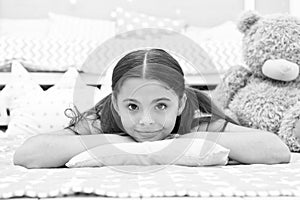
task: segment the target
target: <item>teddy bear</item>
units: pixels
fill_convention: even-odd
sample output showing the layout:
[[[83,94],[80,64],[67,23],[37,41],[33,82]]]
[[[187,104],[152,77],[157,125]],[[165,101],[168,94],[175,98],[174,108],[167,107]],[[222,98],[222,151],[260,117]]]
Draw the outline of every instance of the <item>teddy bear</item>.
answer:
[[[287,14],[262,15],[253,11],[249,11],[242,14],[236,25],[243,35],[242,44],[243,57],[244,65],[237,66],[233,66],[225,72],[217,86],[212,93],[212,97],[220,107],[224,109],[226,114],[238,120],[240,125],[272,132],[278,135],[286,144],[292,152],[300,152],[300,76],[299,72],[300,62],[300,19]]]

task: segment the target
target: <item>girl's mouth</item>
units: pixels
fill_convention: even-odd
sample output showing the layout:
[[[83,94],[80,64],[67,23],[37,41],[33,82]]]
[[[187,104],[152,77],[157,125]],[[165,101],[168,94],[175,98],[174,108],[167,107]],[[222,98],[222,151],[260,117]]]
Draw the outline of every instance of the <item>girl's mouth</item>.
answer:
[[[135,130],[135,132],[143,134],[151,134],[160,132],[163,130],[159,129],[161,130]]]
[[[158,130],[142,130],[144,131],[139,130],[135,130],[135,138],[136,140],[141,142],[146,141],[152,141],[161,140],[162,138],[162,129]]]

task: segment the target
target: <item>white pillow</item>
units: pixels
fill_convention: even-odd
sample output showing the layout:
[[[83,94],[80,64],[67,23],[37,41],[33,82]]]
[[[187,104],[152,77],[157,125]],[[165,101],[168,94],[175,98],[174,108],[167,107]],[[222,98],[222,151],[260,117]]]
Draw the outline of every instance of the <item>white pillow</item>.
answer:
[[[129,143],[123,143],[102,145],[85,151],[71,158],[66,164],[67,167],[96,167],[107,166],[130,165],[167,165],[171,164],[187,166],[201,166],[222,165],[226,165],[228,161],[229,150],[213,142],[206,140],[197,138],[193,139],[177,138],[178,139],[173,139],[150,142],[136,143],[137,142]]]
[[[184,34],[191,39],[204,50],[211,59],[212,63],[218,71],[218,72],[222,73],[226,71],[231,67],[237,65],[245,65],[242,56],[242,33],[240,33],[236,26],[232,21],[229,21],[214,27],[204,29],[201,27],[189,26]]]
[[[10,84],[13,89],[13,93],[10,94],[12,98],[7,98],[10,100],[8,106],[10,113],[10,119],[6,133],[8,135],[26,135],[30,136],[39,133],[44,133],[59,130],[67,126],[70,120],[64,113],[67,108],[73,108],[74,103],[80,111],[84,111],[91,107],[100,100],[99,98],[101,91],[95,87],[87,86],[81,79],[76,69],[70,68],[61,78],[56,84],[44,92],[40,86],[30,79],[30,75],[19,62],[13,63],[12,81]],[[38,89],[32,90],[33,88],[41,88]]]
[[[15,61],[13,61],[11,65],[11,73],[9,74],[10,78],[9,82],[7,83],[1,92],[2,96],[3,96],[3,100],[7,107],[14,109],[12,108],[14,108],[12,104],[15,100],[19,99],[30,91],[31,93],[38,94],[42,92],[43,91],[41,87],[34,81],[28,72],[19,62]]]
[[[49,20],[45,18],[44,20],[43,18],[37,19],[13,19],[4,18],[0,19],[0,35],[8,35],[23,36],[27,35],[34,36],[44,36],[48,34],[49,32]]]
[[[216,26],[206,28],[195,26],[188,26],[184,34],[189,37],[197,41],[210,40],[232,40],[236,41],[237,40],[241,40],[243,35],[237,28],[237,25],[232,21],[228,21]]]
[[[140,13],[131,11],[127,11],[122,8],[117,8],[116,10],[111,13],[111,15],[114,19],[116,24],[116,34],[118,34],[138,29],[149,28],[165,29],[175,31],[180,33],[184,32],[187,26],[187,23],[183,20],[166,18],[147,15],[143,13]]]
[[[66,15],[49,12],[48,14],[50,22],[50,30],[49,35],[52,37],[58,38],[79,39],[77,38],[91,40],[104,41],[112,37],[114,37],[115,33],[115,25],[114,21],[99,19],[82,18]]]

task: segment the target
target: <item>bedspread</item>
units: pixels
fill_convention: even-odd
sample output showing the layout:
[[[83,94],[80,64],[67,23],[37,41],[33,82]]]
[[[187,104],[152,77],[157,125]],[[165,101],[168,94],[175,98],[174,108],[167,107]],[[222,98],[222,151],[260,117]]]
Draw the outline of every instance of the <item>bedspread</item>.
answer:
[[[249,197],[255,197],[270,196],[274,197],[283,196],[300,196],[300,160],[298,154],[293,154],[291,163],[287,164],[265,165],[261,164],[247,165],[234,165],[207,167],[188,167],[171,165],[167,166],[120,166],[117,168],[108,167],[90,168],[80,168],[32,169],[26,169],[22,167],[13,165],[12,158],[14,151],[25,139],[19,138],[11,138],[5,137],[0,139],[0,198],[25,197],[37,197],[41,198],[52,197],[73,196],[78,194],[82,195],[112,197],[187,197]]]

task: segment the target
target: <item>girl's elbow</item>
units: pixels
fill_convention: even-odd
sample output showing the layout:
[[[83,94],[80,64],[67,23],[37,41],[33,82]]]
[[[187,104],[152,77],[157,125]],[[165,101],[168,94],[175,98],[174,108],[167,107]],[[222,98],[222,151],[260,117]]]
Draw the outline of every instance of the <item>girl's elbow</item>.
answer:
[[[291,158],[291,153],[288,147],[284,144],[282,145],[276,150],[278,151],[274,151],[273,155],[273,159],[275,163],[289,163]]]
[[[24,159],[24,157],[20,149],[22,147],[19,147],[15,152],[13,157],[13,161],[14,165],[18,165],[26,167],[26,159]]]
[[[39,168],[43,167],[39,164],[38,160],[34,159],[33,156],[28,156],[28,155],[23,153],[23,152],[16,151],[14,155],[13,160],[14,165],[18,165],[29,169],[34,168]]]
[[[14,165],[17,165],[22,166],[28,168],[39,168],[43,167],[41,162],[43,158],[41,156],[40,147],[44,146],[45,144],[46,139],[40,136],[35,136],[31,138],[30,138],[22,145],[16,150],[13,157],[13,161]]]
[[[285,163],[289,163],[291,158],[291,153],[287,145],[286,145],[276,136],[278,138],[276,138],[279,142],[274,144],[278,144],[276,145],[271,145],[273,146],[269,148],[269,155],[271,155],[269,160],[270,164]]]

